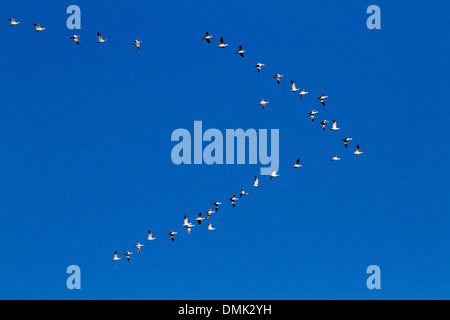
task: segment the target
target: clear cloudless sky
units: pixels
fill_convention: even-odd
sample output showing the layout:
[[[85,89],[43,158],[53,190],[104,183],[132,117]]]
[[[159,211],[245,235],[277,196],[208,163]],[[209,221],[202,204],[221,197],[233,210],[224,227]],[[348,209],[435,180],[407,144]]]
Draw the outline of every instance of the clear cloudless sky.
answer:
[[[290,0],[286,1],[10,1],[2,1],[0,17],[0,291],[0,299],[450,299],[450,250],[449,151],[449,1],[359,1]],[[172,131],[184,127],[192,133],[194,121],[203,121],[203,129],[280,129],[280,178],[270,180],[261,176],[262,189],[251,186],[262,165],[176,165],[171,162]],[[185,213],[191,220],[212,207],[216,199],[224,204],[209,220],[217,230],[206,232],[206,222],[193,228],[190,236],[182,225]],[[68,30],[66,8],[73,3],[81,7],[81,30]],[[366,28],[367,7],[374,4],[381,8],[381,31]],[[381,270],[381,290],[368,290],[366,267],[377,264]],[[67,266],[81,267],[81,290],[67,290]],[[250,194],[233,208],[227,199],[243,188]],[[341,131],[321,131],[320,120],[337,120]],[[290,91],[290,80],[310,92],[302,98]],[[216,48],[221,35],[229,45],[225,50]],[[325,107],[316,99],[321,93],[329,96]],[[207,30],[213,36],[211,45],[201,39]],[[320,111],[313,123],[307,113],[313,109]],[[97,30],[109,41],[97,45]],[[131,44],[136,38],[143,42],[140,52]],[[37,34],[32,23],[40,23],[46,30]],[[240,44],[246,51],[244,59],[235,53]],[[277,73],[285,75],[279,86],[272,77]],[[258,104],[260,97],[271,102],[262,110]],[[135,251],[129,263],[122,254],[128,250]],[[178,231],[174,244],[169,240],[168,231]],[[342,139],[347,136],[354,138],[345,150]],[[301,158],[302,169],[291,168],[297,158]],[[145,240],[149,229],[157,239],[151,242]],[[258,61],[266,65],[259,74],[254,66]],[[357,143],[364,155],[352,155]],[[138,241],[145,245],[138,254],[134,246]],[[69,37],[81,34],[79,46]],[[22,23],[10,28],[9,17]],[[112,262],[116,249],[123,260]],[[343,160],[329,161],[337,153]]]

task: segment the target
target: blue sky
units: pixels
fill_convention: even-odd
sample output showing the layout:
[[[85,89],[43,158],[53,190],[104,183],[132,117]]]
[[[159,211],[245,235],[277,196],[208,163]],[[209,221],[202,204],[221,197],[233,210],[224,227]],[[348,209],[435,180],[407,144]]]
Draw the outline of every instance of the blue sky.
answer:
[[[0,92],[0,187],[1,299],[450,299],[448,226],[450,222],[448,151],[449,127],[449,54],[448,1],[224,1],[108,1],[57,2],[47,1],[3,1],[0,16],[1,67]],[[179,127],[193,131],[194,120],[203,121],[203,129],[280,129],[280,178],[261,177],[262,188],[252,188],[253,176],[259,174],[260,165],[174,165],[171,160],[171,133]],[[188,235],[182,226],[184,214],[193,220],[200,211],[205,212],[216,199],[225,203],[211,220],[216,230],[208,234],[203,224]],[[381,268],[381,290],[366,289],[366,267],[375,264]],[[66,289],[66,267],[77,264],[81,269],[81,290]],[[68,30],[66,8],[73,3],[81,7],[81,30]],[[366,8],[374,3],[381,8],[381,30],[368,30]],[[320,111],[316,119],[338,120],[340,132],[322,131],[318,122],[312,123],[307,113],[313,109]],[[138,240],[146,246],[129,261],[111,262],[114,251],[132,250]],[[251,194],[233,209],[227,200],[243,188]],[[291,79],[311,93],[302,98],[289,92]],[[216,48],[221,35],[230,46],[224,50]],[[325,108],[315,99],[323,93],[329,96]],[[365,153],[360,158],[351,155],[357,143]],[[96,31],[100,31],[109,42],[97,45]],[[207,30],[214,36],[210,45],[201,39]],[[271,77],[277,73],[285,74],[279,87]],[[244,59],[235,54],[241,43],[247,51]],[[257,104],[262,97],[271,102],[263,111]],[[267,64],[259,75],[252,66],[258,62]],[[14,28],[7,25],[11,16],[22,22]],[[35,34],[33,23],[40,23],[47,30]],[[291,167],[299,156],[304,167],[295,170]],[[75,33],[81,35],[79,47],[69,38]],[[149,228],[158,240],[145,242]],[[143,40],[140,52],[131,43],[136,39]],[[347,150],[340,139],[353,136]],[[166,233],[179,231],[173,244]],[[331,163],[330,158],[337,153],[343,160]]]

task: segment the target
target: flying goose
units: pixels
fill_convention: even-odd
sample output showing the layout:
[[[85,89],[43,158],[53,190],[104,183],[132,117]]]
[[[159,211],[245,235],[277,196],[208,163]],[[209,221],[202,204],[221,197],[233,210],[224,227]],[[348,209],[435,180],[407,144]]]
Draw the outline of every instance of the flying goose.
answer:
[[[208,209],[207,213],[206,211],[207,217],[209,219],[212,213],[216,213],[213,211],[211,210],[213,209]]]
[[[214,36],[210,36],[208,32],[206,32],[204,38],[201,39],[208,41],[206,42],[211,43],[210,39]]]
[[[278,84],[280,84],[281,79],[283,76],[284,75],[277,74],[272,78],[275,78],[276,79]]]
[[[211,223],[208,223],[208,227],[207,231],[212,231],[216,229],[214,228],[213,228]]]
[[[74,35],[69,39],[73,39],[77,44],[78,46],[79,44],[79,38],[82,36]]]
[[[147,240],[149,241],[157,239],[153,237],[151,232],[149,229],[148,236]]]
[[[224,44],[224,42],[223,37],[221,37],[219,46],[217,47],[220,48],[226,48],[224,47],[228,46],[228,44]]]
[[[272,170],[272,172],[270,176],[270,180],[271,179],[275,177],[279,177],[279,175],[277,175],[275,170]]]
[[[188,232],[188,234],[190,234],[191,228],[191,227],[195,226],[193,224],[188,222],[188,219],[186,215],[184,217],[184,222],[183,226],[187,228]]]
[[[14,18],[10,18],[12,19],[9,19],[10,23],[10,26],[12,26],[20,24],[20,22],[16,22]]]
[[[258,63],[253,67],[256,67],[259,73],[261,70],[262,66],[266,66],[264,65],[266,64]]]
[[[314,121],[315,116],[314,115],[320,112],[317,112],[319,111],[313,110],[309,113],[307,114],[311,116],[311,120]]]
[[[337,123],[334,119],[333,121],[333,124],[331,129],[332,131],[336,131],[340,129],[340,128],[337,127]]]
[[[295,92],[301,89],[297,88],[296,87],[294,81],[291,80],[291,88],[290,92]]]
[[[327,96],[322,95],[318,98],[316,98],[320,100],[323,106],[325,106],[325,99],[329,97]]]
[[[348,140],[349,141],[353,139],[351,137],[347,137],[342,140],[343,141],[344,141],[345,148],[347,148],[348,144]]]
[[[140,50],[140,45],[142,42],[143,41],[136,40],[131,44],[136,45],[137,49]]]
[[[359,155],[363,153],[364,152],[360,151],[360,149],[359,144],[358,144],[354,153],[354,155]]]
[[[324,131],[325,129],[326,123],[330,123],[328,122],[330,121],[324,120],[320,122],[322,123],[321,124]]]
[[[269,103],[268,101],[264,101],[264,99],[260,99],[260,101],[259,105],[263,106],[262,107],[263,110],[265,106],[265,105]]]
[[[263,186],[258,183],[258,181],[259,181],[257,177],[255,175],[255,181],[253,185],[253,187],[258,187]]]
[[[298,163],[300,163],[300,160],[299,157],[293,167],[296,168],[302,167],[302,165]]]
[[[42,31],[46,29],[47,28],[43,28],[39,25],[41,24],[32,24],[36,27],[35,32],[37,32]]]
[[[201,224],[201,220],[203,220],[206,218],[202,217],[202,213],[201,212],[197,215],[199,216],[194,220],[197,221],[200,226]]]
[[[341,160],[340,157],[339,159],[337,155],[336,155],[330,160],[333,161]]]
[[[232,197],[227,200],[230,200],[233,207],[235,207],[235,201],[238,200],[240,200],[234,196],[236,195],[233,195]]]
[[[243,50],[242,47],[242,45],[240,45],[238,51],[236,53],[241,55],[241,57],[244,57],[244,54],[243,53],[247,50]]]
[[[240,193],[240,198],[245,195],[248,195],[248,192],[247,194],[243,188]]]
[[[98,38],[98,42],[96,43],[102,43],[107,41],[107,39],[103,39],[103,38],[99,32],[97,32]]]
[[[129,262],[130,260],[130,255],[133,253],[129,251],[125,252],[124,254],[126,257]]]
[[[121,258],[118,257],[118,254],[116,250],[113,258],[112,260],[115,261],[117,261],[121,259]]]
[[[310,92],[306,92],[303,88],[299,94],[302,99],[303,95],[307,94]]]
[[[170,231],[172,232],[168,232],[170,233],[168,234],[171,238],[174,243],[174,235],[178,233],[176,232]]]
[[[217,201],[212,204],[215,206],[215,211],[217,212],[219,208],[219,204],[223,204]]]
[[[138,243],[134,246],[137,248],[137,252],[140,252],[140,248],[144,246],[143,244]]]

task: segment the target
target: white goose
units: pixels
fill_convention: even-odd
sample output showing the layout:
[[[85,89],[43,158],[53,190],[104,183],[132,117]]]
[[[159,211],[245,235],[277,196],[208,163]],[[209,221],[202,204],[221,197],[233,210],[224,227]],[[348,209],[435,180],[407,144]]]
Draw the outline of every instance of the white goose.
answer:
[[[209,219],[212,213],[216,213],[213,211],[211,210],[213,209],[208,209],[207,213],[206,211],[207,217]]]
[[[294,168],[298,168],[303,166],[300,164],[300,158],[298,158],[296,162],[293,167]]]
[[[262,66],[266,66],[264,65],[266,64],[258,63],[253,67],[256,67],[259,73],[261,70]]]
[[[276,79],[278,84],[280,84],[281,78],[284,76],[280,74],[276,74],[273,78],[275,78]]]
[[[103,39],[103,38],[99,32],[97,32],[98,38],[98,42],[96,43],[103,43],[107,41],[107,39]]]
[[[265,105],[269,103],[270,102],[263,100],[265,99],[260,99],[259,105],[263,106],[262,107],[263,110],[265,106]]]
[[[206,32],[204,38],[201,39],[208,41],[206,42],[211,43],[210,39],[214,36],[210,36],[208,32]]]
[[[240,198],[245,195],[248,195],[248,192],[247,194],[243,188],[240,193]]]
[[[361,151],[360,150],[359,144],[358,144],[354,153],[354,155],[359,155],[364,153]]]
[[[130,257],[132,253],[133,252],[128,251],[123,254],[126,256],[126,257],[128,261],[130,261]]]
[[[208,227],[207,231],[212,231],[216,229],[214,228],[213,228],[211,223],[208,223]]]
[[[306,94],[310,93],[308,92],[303,89],[302,89],[300,93],[299,94],[301,98]]]
[[[236,53],[241,55],[241,57],[244,57],[244,52],[247,51],[242,49],[242,45],[240,45],[238,51]]]
[[[9,19],[10,23],[10,26],[12,26],[20,24],[20,22],[16,22],[14,18],[10,18],[12,19]]]
[[[183,226],[187,228],[188,232],[188,234],[190,234],[191,228],[191,227],[195,227],[194,226],[193,224],[188,222],[188,219],[186,215],[184,217],[184,222]]]
[[[315,117],[315,114],[319,113],[318,111],[314,110],[313,110],[307,114],[311,116],[311,120],[314,121]]]
[[[212,204],[215,206],[215,211],[217,212],[219,208],[219,205],[223,203],[217,201]]]
[[[78,46],[79,44],[79,38],[82,36],[74,35],[70,38],[70,39],[74,40],[77,44]]]
[[[43,28],[39,25],[41,24],[32,24],[36,27],[35,32],[39,32],[44,30],[47,28]]]
[[[194,220],[197,221],[199,225],[201,225],[201,221],[205,219],[206,218],[202,217],[202,213],[199,213],[197,218]]]
[[[344,141],[345,148],[347,148],[348,144],[348,140],[349,141],[353,139],[351,137],[347,137],[342,140],[343,141]]]
[[[341,160],[340,157],[339,159],[337,155],[336,155],[330,160],[332,161],[336,161]]]
[[[233,207],[235,207],[235,201],[238,200],[240,200],[234,196],[236,195],[233,195],[232,197],[227,200],[230,200]]]
[[[301,89],[297,88],[296,87],[294,81],[291,80],[291,88],[290,92],[295,92]]]
[[[275,173],[277,172],[274,170],[272,170],[272,172],[270,176],[270,180],[271,179],[275,177],[279,177],[279,175]]]
[[[174,235],[178,233],[176,232],[171,231],[171,232],[168,233],[168,234],[171,238],[174,243]]]
[[[321,121],[321,123],[323,130],[325,130],[326,124],[326,123],[330,123],[328,122],[330,121],[325,120]]]
[[[224,42],[223,37],[221,37],[219,46],[217,47],[220,48],[224,48],[228,46],[228,44],[224,44]]]
[[[327,96],[322,95],[318,98],[316,98],[320,100],[323,106],[325,106],[325,99],[329,97]]]
[[[134,246],[137,248],[137,252],[140,252],[140,248],[144,246],[143,244],[138,243]]]
[[[117,261],[121,259],[121,258],[118,257],[118,254],[116,250],[113,258],[112,260],[115,261]]]
[[[253,187],[260,187],[263,186],[259,184],[259,181],[257,177],[255,175],[255,181],[253,185]]]
[[[140,45],[142,42],[143,41],[136,40],[131,44],[136,45],[137,49],[140,50]]]
[[[337,123],[334,119],[333,122],[333,124],[331,130],[334,131],[340,130],[341,129],[337,127]]]
[[[147,240],[149,241],[157,239],[153,237],[151,232],[149,229],[148,236]]]

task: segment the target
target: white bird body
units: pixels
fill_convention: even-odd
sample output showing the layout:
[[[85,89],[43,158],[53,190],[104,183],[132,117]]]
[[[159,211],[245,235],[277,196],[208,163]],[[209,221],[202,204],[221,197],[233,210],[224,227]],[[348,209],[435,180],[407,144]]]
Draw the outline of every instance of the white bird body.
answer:
[[[204,38],[201,39],[208,41],[206,42],[211,43],[210,39],[214,36],[210,36],[208,32],[206,32]]]
[[[245,195],[248,195],[248,192],[247,194],[243,188],[240,193],[240,198]]]
[[[205,219],[206,218],[202,217],[202,213],[199,213],[198,217],[194,220],[197,221],[199,225],[201,225],[201,221]]]
[[[98,38],[98,42],[96,43],[103,43],[107,41],[107,39],[103,39],[103,38],[99,32],[97,32]]]
[[[151,232],[149,229],[148,236],[147,240],[149,241],[157,239],[153,237]]]
[[[131,254],[133,253],[128,251],[124,253],[124,254],[129,262],[130,258]]]
[[[243,50],[242,47],[242,45],[240,45],[238,51],[236,53],[241,55],[241,57],[244,57],[244,54],[243,53],[247,50]]]
[[[364,153],[361,151],[360,152],[360,148],[358,144],[354,153],[354,155],[359,155]]]
[[[228,44],[225,44],[223,38],[224,37],[221,37],[219,46],[217,47],[220,48],[224,48],[228,46]]]
[[[266,66],[264,65],[266,64],[258,63],[253,67],[256,67],[259,73],[261,70],[262,66]]]
[[[314,110],[313,110],[307,114],[311,116],[311,120],[314,121],[315,117],[315,114],[319,113],[318,111]]]
[[[275,177],[279,177],[279,176],[274,169],[273,171],[272,169],[272,172],[270,176],[270,180],[271,179]]]
[[[169,231],[169,236],[170,236],[173,242],[174,242],[174,235],[178,233],[176,232],[171,231],[170,233]]]
[[[39,32],[44,30],[47,28],[43,28],[38,24],[34,24],[35,28],[36,26],[35,32]]]
[[[294,81],[291,80],[291,88],[290,92],[295,92],[301,89],[297,88],[296,87]]]
[[[79,44],[79,38],[82,36],[74,35],[70,38],[73,39],[77,44],[78,46]]]
[[[216,213],[217,212],[220,204],[221,204],[223,203],[217,201],[212,204],[215,206]]]
[[[308,92],[303,89],[302,89],[300,93],[299,94],[302,99],[303,95],[310,93]]]
[[[284,77],[284,76],[280,74],[276,74],[273,78],[275,78],[276,79],[278,84],[280,84],[281,78]]]
[[[115,261],[117,261],[121,259],[121,258],[118,257],[117,251],[116,250],[114,256],[112,260]]]
[[[233,207],[235,207],[235,201],[238,200],[240,200],[234,196],[236,195],[233,195],[232,197],[227,200],[230,200]]]
[[[322,123],[321,124],[324,131],[325,129],[326,123],[330,123],[328,122],[330,121],[324,120],[320,122]]]
[[[341,160],[340,157],[339,159],[337,155],[336,155],[330,160],[333,161]]]
[[[253,185],[253,187],[260,187],[263,186],[259,184],[259,181],[257,177],[255,175],[255,181]]]
[[[136,45],[137,49],[140,50],[140,45],[142,42],[143,41],[136,40],[131,44]]]
[[[9,18],[10,24],[10,26],[12,26],[20,24],[21,23],[14,20],[16,19],[12,18],[10,20]]]
[[[296,168],[302,167],[301,163],[300,165],[300,160],[299,157],[293,167]]]
[[[265,106],[265,105],[269,103],[270,102],[263,100],[265,99],[260,99],[259,105],[263,106],[262,107],[263,110]]]
[[[208,209],[207,213],[206,211],[207,217],[209,219],[212,213],[216,213],[213,211],[211,210],[213,209]]]
[[[216,229],[214,228],[213,228],[211,223],[208,223],[208,227],[207,231],[212,231]]]
[[[347,148],[348,144],[348,140],[349,141],[353,139],[351,137],[347,137],[343,139],[345,147]]]
[[[322,95],[318,98],[316,98],[320,100],[323,106],[325,106],[325,99],[329,97],[327,96]]]
[[[337,127],[337,123],[334,119],[333,122],[333,124],[331,130],[334,131],[340,130],[341,129]]]
[[[190,234],[191,228],[191,227],[195,227],[194,226],[193,224],[188,222],[188,219],[186,215],[184,217],[184,221],[183,226],[187,228],[188,232],[188,234]]]
[[[134,246],[137,248],[137,252],[140,252],[140,248],[144,246],[143,244],[138,243]]]

